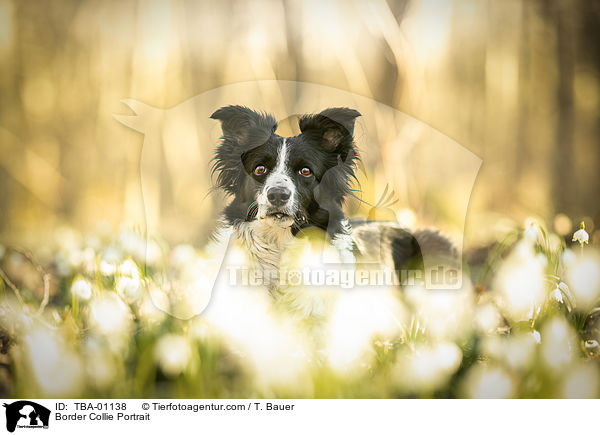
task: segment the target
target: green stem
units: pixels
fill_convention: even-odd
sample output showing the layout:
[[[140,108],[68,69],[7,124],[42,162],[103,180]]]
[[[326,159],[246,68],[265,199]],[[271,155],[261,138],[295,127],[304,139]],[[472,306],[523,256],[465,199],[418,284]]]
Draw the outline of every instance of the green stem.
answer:
[[[79,324],[79,302],[77,298],[73,293],[72,295],[72,311],[73,317],[77,324]]]

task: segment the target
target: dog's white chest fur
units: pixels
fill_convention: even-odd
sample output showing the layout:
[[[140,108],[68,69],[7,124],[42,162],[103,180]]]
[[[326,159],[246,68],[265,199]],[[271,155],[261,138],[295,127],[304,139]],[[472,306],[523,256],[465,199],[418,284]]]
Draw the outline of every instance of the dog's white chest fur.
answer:
[[[232,227],[234,234],[241,243],[250,256],[252,268],[263,276],[263,282],[270,291],[280,291],[277,287],[278,274],[280,269],[282,256],[294,240],[290,227],[282,227],[275,224],[268,224],[260,220],[240,223]],[[353,243],[352,238],[349,234],[341,234],[331,239],[331,244],[339,255],[339,260],[343,263],[354,263],[355,259],[352,250]]]
[[[265,282],[268,287],[272,287],[271,280],[278,271],[282,254],[292,241],[293,237],[290,228],[284,228],[274,225],[266,225],[259,221],[252,221],[239,224],[234,227],[234,232],[247,250],[251,257],[254,266],[264,273]]]

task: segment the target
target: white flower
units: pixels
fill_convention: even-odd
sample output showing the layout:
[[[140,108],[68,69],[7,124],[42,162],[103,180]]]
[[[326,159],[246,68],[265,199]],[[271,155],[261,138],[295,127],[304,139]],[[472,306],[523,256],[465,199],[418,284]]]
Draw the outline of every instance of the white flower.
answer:
[[[95,264],[95,260],[96,254],[92,248],[86,248],[81,252],[83,264],[85,265],[87,269],[93,272],[93,269]]]
[[[443,384],[459,367],[463,356],[459,347],[455,343],[442,341],[434,346],[428,346],[422,345],[417,347],[413,355],[406,355],[407,362],[399,367],[407,378],[407,382],[413,388],[418,390],[433,389]]]
[[[123,250],[138,260],[143,259],[146,251],[146,243],[145,239],[141,237],[141,235],[134,231],[130,230],[127,230],[122,232],[119,236],[119,243]]]
[[[547,367],[556,373],[561,373],[564,369],[570,365],[574,358],[574,344],[576,340],[576,334],[566,320],[562,317],[557,317],[544,324],[542,332],[545,340],[542,344],[542,354],[543,360]]]
[[[567,375],[562,388],[562,397],[572,399],[570,398],[583,399],[592,399],[598,397],[598,385],[600,378],[596,365],[588,363],[587,364],[581,363],[571,368],[571,369]]]
[[[114,274],[116,270],[116,266],[113,264],[109,262],[102,260],[100,263],[99,269],[102,275],[109,276],[113,275]]]
[[[105,292],[103,296],[93,301],[91,305],[90,316],[90,320],[93,327],[103,334],[109,335],[122,333],[124,334],[128,332],[131,326],[132,314],[128,306],[113,292]]]
[[[502,321],[501,315],[496,307],[490,303],[484,305],[478,306],[475,313],[474,322],[475,327],[482,333],[487,334],[495,331],[500,325]]]
[[[572,310],[574,302],[573,294],[569,288],[564,282],[560,281],[555,289],[551,292],[550,297],[557,302],[565,305],[569,312]]]
[[[102,258],[105,262],[115,264],[122,260],[123,254],[119,248],[113,245],[109,245],[105,250],[103,254]]]
[[[563,264],[565,267],[569,267],[574,264],[577,260],[577,257],[575,253],[570,249],[565,249],[562,254],[561,256],[561,260]]]
[[[49,396],[78,396],[83,386],[83,372],[82,361],[63,337],[52,330],[34,325],[23,337],[20,349],[28,360],[28,364],[23,364],[22,369],[27,370],[23,374],[26,378],[29,385],[36,385],[40,387],[42,395]]]
[[[181,373],[187,366],[192,354],[192,349],[189,340],[185,337],[172,334],[167,334],[159,339],[155,348],[155,357],[161,369],[166,375],[175,376]]]
[[[148,325],[156,325],[163,321],[166,315],[164,311],[158,308],[154,303],[150,296],[146,296],[139,306],[138,311],[138,315],[141,320]],[[168,301],[165,303],[168,304]]]
[[[162,256],[162,252],[160,247],[156,241],[152,240],[148,240],[145,251],[145,261],[147,265],[154,265],[158,263]]]
[[[194,249],[191,245],[186,244],[182,244],[175,247],[171,252],[171,260],[172,264],[176,267],[180,267],[193,261],[196,257],[196,253]]]
[[[179,279],[175,277],[166,280],[164,276],[158,277],[153,283],[148,283],[147,288],[156,307],[179,319],[187,320],[197,315],[206,309],[212,296],[213,282],[210,277],[204,275],[204,271],[201,267],[194,270],[188,268],[184,276]]]
[[[559,303],[564,303],[563,296],[563,295],[559,288],[557,287],[550,293],[551,298]]]
[[[127,277],[129,276],[125,276],[118,279],[116,286],[117,293],[123,298],[126,302],[131,303],[139,299],[143,292],[141,281],[137,278]]]
[[[78,249],[73,249],[75,250],[67,251],[67,260],[70,266],[77,268],[82,264],[83,260],[83,252]]]
[[[587,232],[583,229],[579,229],[581,230],[576,231],[573,236],[573,241],[576,241],[583,245],[584,243],[587,244],[589,240],[589,236]]]
[[[538,239],[538,232],[539,232],[537,224],[535,222],[531,222],[527,228],[524,232],[524,238],[534,243],[536,243]]]
[[[465,392],[467,397],[476,399],[491,398],[499,399],[500,398],[510,398],[514,396],[515,390],[514,380],[502,369],[497,367],[488,367],[481,365],[475,365],[469,372],[466,378],[466,385]]]
[[[540,344],[541,342],[541,335],[539,331],[535,330],[533,330],[531,334],[537,344]]]
[[[494,287],[499,290],[499,302],[505,313],[513,320],[517,321],[530,319],[534,317],[547,295],[545,288],[544,271],[546,260],[536,255],[533,245],[524,241],[520,241],[500,267],[494,282]]]
[[[585,225],[583,221],[582,220],[580,227],[580,229],[573,234],[573,238],[572,241],[574,241],[579,242],[582,247],[583,245],[584,244],[588,244],[589,240],[589,236],[587,232],[585,230]]]
[[[567,269],[567,281],[569,282],[573,297],[577,308],[584,311],[593,308],[600,297],[600,255],[592,251],[583,254],[581,258]]]
[[[533,331],[530,333],[511,335],[509,339],[505,340],[502,358],[512,370],[525,369],[531,365],[535,356],[536,349],[535,348],[538,343],[538,338],[541,342],[541,338],[538,331]]]
[[[123,276],[139,279],[140,275],[139,269],[134,261],[130,259],[127,259],[120,264],[118,268],[119,273]]]
[[[558,285],[558,289],[559,289],[566,294],[570,294],[570,292],[569,287],[565,283],[561,281]]]
[[[77,278],[73,283],[71,287],[71,291],[74,296],[81,300],[87,301],[91,298],[92,292],[92,287],[90,283],[86,280],[82,278]]]

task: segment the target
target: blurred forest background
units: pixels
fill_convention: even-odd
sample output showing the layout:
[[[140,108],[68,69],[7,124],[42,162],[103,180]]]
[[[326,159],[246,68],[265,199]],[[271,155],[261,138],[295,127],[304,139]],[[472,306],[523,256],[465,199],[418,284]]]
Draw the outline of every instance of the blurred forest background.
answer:
[[[139,218],[133,204],[139,203],[139,163],[143,137],[115,121],[112,115],[126,111],[119,100],[131,97],[157,107],[168,108],[210,89],[235,82],[262,79],[302,81],[335,87],[383,102],[444,133],[484,160],[471,200],[466,239],[478,240],[478,230],[501,216],[509,216],[519,225],[526,216],[535,215],[551,223],[559,212],[569,217],[574,226],[584,218],[591,234],[600,221],[600,2],[588,0],[455,0],[289,1],[283,0],[233,1],[0,1],[0,239],[7,243],[38,244],[58,226],[69,225],[83,231],[94,230],[100,221],[116,226]],[[562,215],[559,232],[567,235],[573,228]]]

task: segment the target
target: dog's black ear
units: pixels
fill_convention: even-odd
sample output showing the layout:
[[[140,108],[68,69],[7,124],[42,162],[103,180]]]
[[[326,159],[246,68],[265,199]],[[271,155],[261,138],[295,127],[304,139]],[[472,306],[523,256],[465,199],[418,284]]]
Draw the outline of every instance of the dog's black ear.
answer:
[[[355,119],[361,115],[357,110],[346,108],[329,108],[315,115],[306,115],[300,118],[299,123],[300,130],[304,134],[319,138],[323,147],[329,151],[338,151],[343,152],[343,149],[351,145],[353,141],[353,136]]]
[[[210,118],[221,121],[223,134],[223,139],[232,140],[239,144],[252,139],[260,140],[265,140],[277,129],[277,122],[271,115],[254,111],[246,107],[237,105],[231,105],[220,108],[213,113]]]

